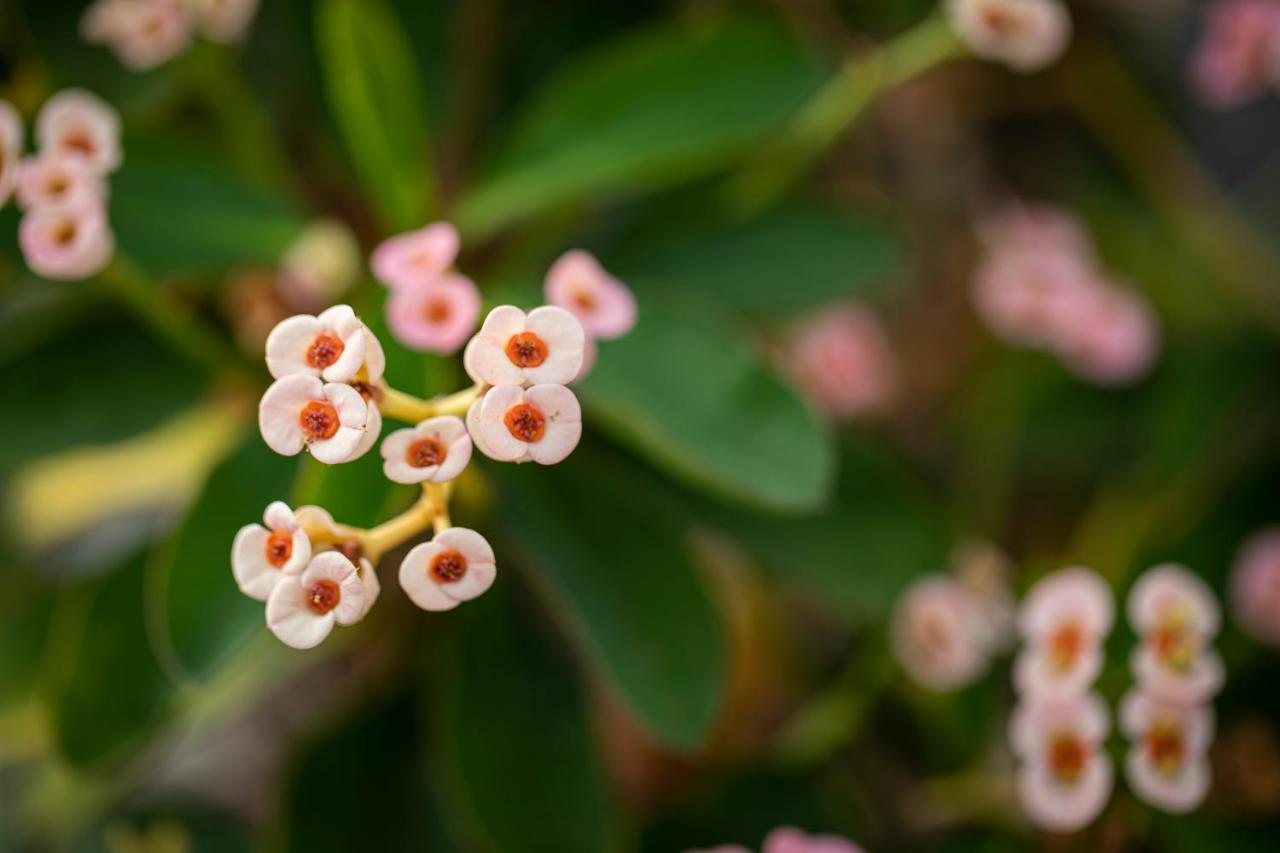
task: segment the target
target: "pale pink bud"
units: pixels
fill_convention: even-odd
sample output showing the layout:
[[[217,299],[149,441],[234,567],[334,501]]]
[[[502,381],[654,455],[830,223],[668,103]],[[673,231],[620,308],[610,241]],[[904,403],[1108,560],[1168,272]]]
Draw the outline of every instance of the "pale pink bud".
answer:
[[[292,316],[278,323],[268,336],[265,347],[266,362],[271,375],[277,379],[294,374],[316,376],[330,382],[347,382],[356,378],[366,359],[366,348],[371,335],[349,305],[336,305],[317,316],[305,315]]]
[[[1204,800],[1210,786],[1210,770],[1206,755],[1213,736],[1214,722],[1212,708],[1202,705],[1185,706],[1167,703],[1140,690],[1130,690],[1122,700],[1118,711],[1120,729],[1133,743],[1126,757],[1125,770],[1126,778],[1134,793],[1151,804],[1168,812],[1183,813],[1193,810]]]
[[[474,331],[479,318],[482,300],[479,290],[470,278],[456,273],[449,273],[422,283],[398,286],[388,296],[386,306],[387,324],[397,340],[409,348],[446,355],[456,352]]]
[[[581,370],[586,336],[583,327],[574,315],[557,306],[542,306],[526,314],[515,306],[505,305],[492,309],[480,329],[467,345],[464,354],[464,367],[475,382],[493,385],[512,384],[516,385],[565,384],[575,379]]]
[[[99,174],[109,173],[118,168],[122,159],[120,144],[120,119],[115,109],[92,93],[81,89],[68,89],[57,93],[46,102],[38,115],[35,126],[35,137],[42,153],[63,153],[81,157]]]
[[[106,212],[100,200],[90,200],[71,204],[33,208],[25,213],[19,225],[19,243],[28,267],[37,274],[48,279],[75,280],[86,278],[98,273],[110,262],[115,250],[115,240],[107,219]]]
[[[1095,693],[1080,695],[1050,694],[1025,697],[1013,711],[1010,721],[1010,743],[1021,762],[1016,778],[1016,793],[1025,814],[1036,825],[1055,832],[1073,832],[1093,822],[1108,801],[1113,785],[1113,770],[1110,760],[1101,748],[1110,726],[1106,705]]]
[[[393,236],[379,244],[370,259],[374,277],[387,286],[393,288],[420,285],[440,277],[452,267],[460,248],[460,237],[456,228],[448,222],[435,222],[418,230]]]
[[[1096,680],[1103,663],[1101,643],[1111,628],[1114,618],[1114,607],[1109,586],[1099,575],[1085,568],[1067,568],[1042,578],[1027,593],[1018,613],[1018,628],[1025,641],[1025,646],[1015,661],[1013,673],[1015,686],[1022,694],[1080,694]]]
[[[285,644],[298,649],[312,649],[325,639],[336,624],[349,625],[359,621],[368,612],[365,604],[366,588],[356,564],[337,551],[326,551],[314,556],[300,575],[286,577],[273,589],[267,602],[266,617],[268,628]]]
[[[165,63],[185,50],[191,38],[189,15],[184,0],[98,0],[86,12],[81,21],[81,35],[87,42],[107,45],[127,68],[137,71],[147,70]]]
[[[1211,107],[1221,109],[1234,108],[1258,97],[1280,82],[1280,5],[1270,0],[1216,0],[1206,6],[1204,31],[1192,57],[1189,72],[1192,84],[1201,101]]]
[[[975,55],[1004,64],[1016,71],[1026,73],[1036,71],[1054,63],[1065,51],[1071,38],[1071,21],[1065,5],[1057,0],[947,0],[945,8],[949,22],[957,35]]]
[[[1086,379],[1105,385],[1125,384],[1138,380],[1151,370],[1159,351],[1159,332],[1155,317],[1146,301],[1135,293],[1115,286],[1099,286],[1083,292],[1082,297],[1069,303],[1062,317],[1063,328],[1059,332],[1055,348],[1069,368]]]
[[[101,204],[106,196],[106,186],[101,176],[91,168],[84,158],[64,153],[50,152],[29,156],[19,163],[16,198],[19,205],[25,208],[40,206],[68,206]]]
[[[548,302],[568,310],[580,320],[588,336],[609,341],[627,334],[635,325],[637,312],[636,301],[630,289],[606,271],[592,254],[583,250],[570,250],[557,259],[548,270],[545,281],[545,294]]]
[[[358,391],[346,384],[321,382],[320,378],[294,373],[277,380],[264,393],[259,409],[259,426],[265,442],[272,450],[283,455],[295,455],[307,447],[317,460],[329,464],[345,462],[355,457],[362,443],[369,420],[368,406]]]
[[[227,43],[239,41],[245,34],[259,6],[259,0],[187,0],[194,18],[195,26],[204,37],[212,42]]]
[[[793,827],[786,826],[773,829],[764,840],[761,853],[863,853],[863,848],[846,839],[832,834],[811,835]]]
[[[268,506],[263,517],[264,525],[252,524],[241,527],[235,538],[232,551],[233,573],[240,589],[246,596],[265,602],[283,576],[299,574],[311,559],[311,544],[307,534],[291,509],[284,502],[275,501]]]
[[[13,191],[17,182],[23,143],[23,125],[21,117],[15,108],[8,101],[0,100],[0,207],[6,202]]]
[[[876,316],[863,306],[848,304],[829,308],[797,329],[784,348],[784,366],[811,401],[822,410],[838,418],[850,418],[884,407],[892,397],[895,381],[895,369],[887,338]]]
[[[572,391],[561,385],[541,384],[525,389],[517,385],[496,385],[471,405],[467,417],[467,426],[476,447],[494,460],[516,462],[534,461],[544,465],[557,464],[570,454],[580,439],[582,426],[580,405]]]
[[[1280,648],[1280,528],[1270,528],[1257,533],[1245,542],[1236,560],[1231,579],[1232,607],[1236,618],[1243,628],[1260,641]]]
[[[483,536],[470,529],[454,527],[440,532],[429,542],[415,546],[406,556],[400,567],[399,577],[401,586],[416,606],[429,611],[449,610],[482,594],[492,585],[496,577],[496,560],[493,550]]]
[[[444,482],[454,479],[463,471],[470,460],[472,449],[472,441],[461,419],[453,416],[439,416],[424,420],[411,429],[396,430],[385,438],[381,447],[384,472],[388,479],[398,483]]]
[[[930,575],[914,581],[900,599],[893,612],[890,631],[891,645],[896,658],[911,679],[922,686],[937,691],[951,690],[971,683],[987,671],[990,659],[989,635],[984,631],[982,610],[976,597],[960,582],[942,575]]]

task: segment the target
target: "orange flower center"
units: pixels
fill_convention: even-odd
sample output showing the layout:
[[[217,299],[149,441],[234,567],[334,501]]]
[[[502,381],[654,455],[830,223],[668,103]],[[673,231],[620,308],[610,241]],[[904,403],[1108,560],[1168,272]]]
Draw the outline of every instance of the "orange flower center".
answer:
[[[341,356],[345,347],[343,341],[331,333],[325,332],[316,336],[310,345],[306,353],[306,361],[312,368],[323,369],[335,363]]]
[[[341,597],[339,587],[334,581],[327,579],[322,579],[315,582],[307,591],[307,607],[315,613],[322,615],[329,612],[338,606]]]
[[[1182,767],[1185,756],[1185,746],[1181,730],[1173,720],[1159,719],[1151,726],[1145,737],[1145,746],[1152,762],[1160,772],[1171,775]]]
[[[75,240],[77,233],[76,225],[74,221],[67,219],[59,222],[53,230],[52,237],[55,243],[61,246],[66,246],[70,244]]]
[[[508,341],[505,348],[505,352],[512,363],[520,367],[535,367],[542,364],[548,356],[548,346],[536,333],[526,331],[512,336]]]
[[[988,5],[981,13],[981,18],[984,25],[993,32],[999,35],[1009,36],[1021,29],[1021,19],[1013,10],[997,5]]]
[[[48,182],[46,187],[49,193],[53,195],[60,195],[66,192],[69,188],[69,182],[64,175],[54,175]]]
[[[269,534],[264,549],[266,560],[276,568],[280,568],[290,559],[292,552],[292,532],[282,529],[275,529]]]
[[[423,315],[428,322],[434,324],[440,324],[445,322],[451,316],[451,306],[447,300],[436,298],[428,300],[425,304],[423,310]]]
[[[1168,666],[1184,670],[1190,666],[1196,657],[1196,643],[1190,615],[1182,608],[1170,608],[1167,612],[1163,613],[1158,624],[1149,634],[1147,640],[1158,658]]]
[[[1085,643],[1085,634],[1079,623],[1071,622],[1060,626],[1049,637],[1048,646],[1049,658],[1052,666],[1059,671],[1064,671],[1069,669],[1073,666],[1084,649]]]
[[[313,441],[331,438],[338,431],[339,425],[338,413],[332,404],[322,401],[309,401],[300,413],[299,418],[301,427],[308,441]]]
[[[63,148],[78,152],[90,156],[96,152],[96,145],[91,134],[81,127],[70,131],[65,135],[62,141]]]
[[[527,443],[539,442],[545,433],[545,417],[538,409],[527,403],[520,403],[508,410],[504,416],[504,423],[512,436]]]
[[[576,290],[573,294],[572,299],[574,304],[586,312],[590,312],[594,310],[596,306],[596,301],[594,295],[590,290],[584,288]]]
[[[450,549],[439,554],[432,560],[429,569],[436,580],[440,583],[456,582],[464,576],[467,569],[467,560],[460,552]]]
[[[422,468],[436,466],[442,463],[446,457],[447,451],[444,445],[436,439],[431,437],[426,437],[417,440],[410,444],[406,450],[406,458],[411,467]]]
[[[1060,782],[1069,783],[1075,782],[1083,771],[1087,755],[1085,745],[1078,736],[1069,732],[1060,732],[1050,738],[1047,749],[1047,764],[1054,777]]]

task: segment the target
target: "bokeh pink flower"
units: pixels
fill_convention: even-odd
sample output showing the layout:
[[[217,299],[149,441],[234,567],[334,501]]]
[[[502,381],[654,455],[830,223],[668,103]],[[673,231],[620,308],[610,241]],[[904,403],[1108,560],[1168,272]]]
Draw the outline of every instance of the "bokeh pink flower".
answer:
[[[1065,52],[1071,37],[1071,20],[1065,5],[1057,0],[945,0],[945,10],[949,23],[957,35],[975,55],[1004,64],[1015,71],[1027,73],[1039,70],[1053,63]]]
[[[1204,104],[1215,109],[1230,109],[1243,105],[1280,85],[1280,5],[1272,0],[1211,0],[1204,8],[1204,28],[1191,59],[1189,74],[1193,89]]]
[[[440,277],[422,282],[395,287],[387,297],[386,314],[388,327],[401,343],[412,349],[446,355],[457,352],[468,340],[476,328],[483,303],[479,290],[471,278],[455,273],[446,273]]]
[[[828,308],[794,329],[783,348],[782,365],[806,396],[822,411],[837,419],[850,419],[883,409],[892,399],[896,382],[896,370],[888,339],[879,320],[867,307],[852,302]]]
[[[1231,600],[1233,615],[1242,628],[1259,641],[1280,649],[1280,526],[1259,531],[1246,540],[1236,558],[1231,576]]]

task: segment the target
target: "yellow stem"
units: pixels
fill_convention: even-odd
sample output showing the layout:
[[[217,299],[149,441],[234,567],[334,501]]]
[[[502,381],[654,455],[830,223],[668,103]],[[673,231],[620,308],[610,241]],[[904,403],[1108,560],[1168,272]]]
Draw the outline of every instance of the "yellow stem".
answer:
[[[430,502],[433,512],[432,524],[435,534],[437,534],[452,527],[448,511],[449,498],[452,488],[452,482],[442,484],[434,483],[424,483],[425,495],[425,500]]]
[[[449,395],[438,396],[429,400],[425,400],[395,389],[383,382],[380,387],[381,395],[378,405],[383,416],[411,423],[417,423],[428,418],[441,415],[463,415],[482,391],[485,386],[478,384]]]

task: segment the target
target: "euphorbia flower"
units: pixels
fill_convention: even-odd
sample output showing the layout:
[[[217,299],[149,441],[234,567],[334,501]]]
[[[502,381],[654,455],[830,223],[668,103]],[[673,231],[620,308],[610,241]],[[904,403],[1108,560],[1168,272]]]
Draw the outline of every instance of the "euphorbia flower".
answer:
[[[1207,700],[1220,689],[1224,676],[1221,660],[1209,644],[1219,630],[1220,611],[1212,592],[1202,580],[1182,566],[1166,564],[1147,571],[1135,584],[1128,598],[1128,619],[1143,642],[1134,652],[1130,662],[1135,676],[1146,691],[1166,701],[1193,704]]]
[[[1206,753],[1213,737],[1214,723],[1212,708],[1201,705],[1180,705],[1164,702],[1140,690],[1132,690],[1122,699],[1118,714],[1121,731],[1133,742],[1125,762],[1126,778],[1134,793],[1150,803],[1168,812],[1183,813],[1193,810],[1202,802],[1209,789],[1211,775]]]
[[[890,639],[895,657],[913,681],[927,688],[940,691],[953,689],[973,682],[988,669],[991,649],[983,625],[983,613],[977,599],[964,585],[952,578],[940,575],[929,575],[914,581],[895,606],[891,622]]]
[[[87,9],[81,20],[81,35],[88,43],[107,45],[126,68],[136,71],[149,70],[170,60],[185,50],[190,41],[190,25],[184,0],[99,0]]]
[[[86,278],[99,272],[110,262],[115,250],[115,239],[108,223],[104,206],[97,199],[71,204],[33,208],[25,213],[19,225],[19,243],[27,264],[34,273],[49,279],[74,280]]]
[[[358,575],[364,590],[362,619],[374,605],[380,594],[380,583],[374,567],[368,558],[364,556],[363,549],[358,539],[351,533],[350,529],[336,523],[330,513],[321,507],[312,505],[299,506],[295,513],[296,520],[306,529],[318,533],[322,540],[356,565]]]
[[[1004,64],[1016,71],[1026,73],[1041,69],[1053,63],[1065,52],[1071,37],[1071,21],[1065,5],[1057,0],[947,0],[945,8],[951,27],[975,55]]]
[[[797,329],[785,349],[784,366],[815,405],[837,418],[849,418],[883,407],[891,398],[895,382],[895,369],[887,338],[874,314],[860,305],[849,304],[827,309]]]
[[[424,420],[411,429],[396,430],[386,437],[381,446],[381,454],[384,460],[383,470],[388,479],[398,483],[443,482],[454,479],[462,472],[470,460],[472,449],[472,441],[463,422],[455,416],[439,416]]]
[[[17,203],[23,207],[66,205],[92,205],[100,202],[105,198],[106,188],[101,176],[82,157],[54,152],[34,155],[23,159],[19,165],[16,193]]]
[[[575,249],[567,252],[557,259],[548,270],[545,281],[545,295],[549,303],[566,309],[578,318],[588,336],[599,339],[610,340],[626,335],[635,325],[637,312],[635,297],[627,286],[607,272],[592,254],[583,250]]]
[[[475,329],[480,313],[482,300],[479,290],[471,279],[459,274],[450,273],[418,284],[407,284],[397,287],[389,294],[386,305],[387,322],[391,331],[400,342],[411,348],[445,355],[454,353],[464,344]]]
[[[305,446],[318,461],[330,464],[345,462],[354,457],[364,437],[369,417],[368,406],[358,391],[349,385],[338,383],[325,383],[313,376],[295,374],[278,379],[265,391],[259,407],[259,424],[264,440],[271,449],[283,455],[297,455]]]
[[[242,527],[236,535],[232,550],[232,568],[239,588],[247,596],[265,602],[283,576],[299,574],[311,559],[311,546],[310,539],[292,510],[283,502],[275,501],[268,506],[263,517],[264,525],[252,524]]]
[[[1280,648],[1280,528],[1269,528],[1253,535],[1244,544],[1235,562],[1231,578],[1232,607],[1236,618],[1242,627],[1260,641]]]
[[[35,137],[42,153],[64,153],[81,157],[99,174],[111,172],[119,167],[122,157],[120,146],[120,119],[115,109],[92,93],[81,89],[66,89],[52,96],[41,109],[35,124]]]
[[[1048,348],[1057,346],[1063,339],[1064,321],[1073,315],[1084,294],[1100,287],[1097,270],[1092,266],[1092,259],[1065,243],[1010,242],[992,246],[974,273],[973,298],[976,313],[993,334],[1014,345]]]
[[[1086,379],[1104,385],[1117,385],[1133,382],[1150,371],[1159,352],[1159,333],[1155,317],[1146,301],[1132,291],[1111,285],[1090,288],[1066,305],[1055,348],[1069,368]]]
[[[287,577],[277,584],[267,601],[266,618],[269,629],[285,644],[298,649],[312,649],[326,638],[335,624],[349,625],[359,621],[365,614],[365,588],[355,564],[336,550],[316,554],[300,575]]]
[[[15,108],[7,101],[0,100],[0,207],[6,202],[13,191],[17,182],[23,142],[23,126],[21,117]]]
[[[497,385],[472,404],[467,414],[467,426],[477,447],[488,456],[499,461],[523,462],[531,460],[546,465],[558,463],[568,456],[576,446],[581,436],[581,408],[573,392],[561,385],[541,384],[523,390],[519,385]]]
[[[281,321],[272,331],[266,340],[266,362],[271,375],[277,379],[296,374],[318,377],[330,382],[347,382],[354,379],[365,362],[367,340],[371,335],[348,305],[336,305],[316,316],[296,315]]]
[[[383,241],[374,251],[370,262],[375,278],[392,288],[417,286],[439,278],[451,268],[459,251],[460,239],[457,229],[449,222],[435,222],[418,230],[397,235]]]
[[[764,840],[760,853],[863,853],[862,848],[847,839],[831,834],[811,835],[794,827],[784,826],[772,830]]]
[[[1105,580],[1092,571],[1082,568],[1067,568],[1042,578],[1027,592],[1018,614],[1018,628],[1026,644],[1014,664],[1014,683],[1023,694],[1048,692],[1082,693],[1098,677],[1103,661],[1101,642],[1113,627],[1114,607],[1110,590]]]
[[[1242,105],[1280,83],[1280,6],[1271,0],[1216,0],[1205,6],[1205,24],[1202,36],[1194,52],[1189,70],[1191,81],[1200,99],[1211,108],[1228,109]]]
[[[432,541],[415,546],[406,556],[401,565],[399,574],[400,584],[414,604],[427,611],[440,611],[453,609],[463,602],[479,596],[491,586],[496,576],[496,561],[493,550],[483,536],[470,529],[453,527],[436,534]]]
[[[505,305],[492,309],[480,329],[467,345],[464,355],[464,366],[474,382],[495,385],[567,384],[577,376],[582,366],[585,333],[580,322],[566,310],[555,306],[541,306],[527,314],[515,306]]]
[[[212,42],[229,43],[238,41],[243,37],[259,6],[259,0],[187,0],[194,18],[195,26],[204,37]]]
[[[1095,693],[1081,695],[1054,694],[1025,697],[1010,716],[1010,744],[1021,763],[1016,778],[1016,792],[1024,812],[1034,824],[1055,832],[1074,832],[1093,821],[1109,799],[1113,784],[1113,770],[1110,760],[1101,748],[1110,726],[1106,706]]]

